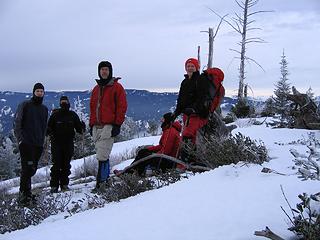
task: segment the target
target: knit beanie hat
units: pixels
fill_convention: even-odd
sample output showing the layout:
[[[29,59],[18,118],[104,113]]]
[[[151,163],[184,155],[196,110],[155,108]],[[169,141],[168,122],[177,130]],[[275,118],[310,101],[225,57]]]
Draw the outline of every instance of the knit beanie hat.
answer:
[[[198,60],[194,58],[190,58],[186,60],[185,65],[185,69],[188,63],[192,63],[196,68],[197,71],[199,71],[200,67]]]
[[[34,94],[35,90],[39,89],[43,89],[44,91],[44,87],[43,84],[40,83],[36,83],[33,88],[33,92]]]
[[[61,96],[60,98],[60,102],[63,100],[67,100],[69,104],[69,100],[67,96]]]
[[[109,69],[109,73],[108,80],[110,80],[112,78],[113,74],[112,64],[110,62],[106,61],[103,61],[99,63],[98,68],[98,75],[101,80],[102,78],[100,74],[100,72],[101,68],[106,67],[110,68]]]

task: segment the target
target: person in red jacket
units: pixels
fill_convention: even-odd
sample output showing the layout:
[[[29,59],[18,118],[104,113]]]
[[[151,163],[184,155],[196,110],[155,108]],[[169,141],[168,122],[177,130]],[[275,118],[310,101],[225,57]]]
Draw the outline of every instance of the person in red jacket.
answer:
[[[148,150],[154,153],[164,154],[169,156],[176,157],[178,153],[179,149],[179,145],[181,140],[180,134],[181,130],[181,124],[177,121],[176,121],[171,124],[170,123],[170,119],[167,117],[172,113],[168,113],[163,116],[162,123],[161,127],[163,132],[158,145],[154,146],[147,147]]]
[[[127,110],[127,103],[125,90],[118,81],[121,78],[113,78],[113,71],[111,63],[107,61],[101,61],[98,66],[98,71],[99,79],[96,80],[97,84],[92,91],[90,99],[90,119],[89,124],[92,137],[95,144],[96,156],[99,164],[98,167],[98,171],[96,181],[96,186],[95,190],[103,190],[105,187],[105,183],[108,179],[110,173],[109,156],[111,152],[115,137],[120,134],[120,128],[125,119],[125,115]]]
[[[178,154],[181,140],[180,134],[181,130],[181,124],[177,121],[171,123],[171,113],[166,113],[168,114],[163,115],[161,127],[163,132],[158,145],[154,146],[148,146],[143,148],[139,150],[135,159],[132,164],[143,158],[148,156],[154,154],[154,153],[163,154],[176,158]],[[134,170],[136,170],[140,176],[145,172],[146,165],[150,165],[153,169],[159,167],[162,171],[166,171],[166,170],[174,167],[174,164],[172,162],[168,161],[164,158],[155,157],[149,160],[138,165],[134,169],[130,169],[130,173]],[[118,169],[113,172],[117,175],[124,172],[119,171]]]

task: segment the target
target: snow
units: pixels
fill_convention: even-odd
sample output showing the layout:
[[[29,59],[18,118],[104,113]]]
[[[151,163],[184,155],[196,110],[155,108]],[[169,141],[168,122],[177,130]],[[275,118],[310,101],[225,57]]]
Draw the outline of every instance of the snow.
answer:
[[[155,240],[172,239],[182,239],[186,240],[203,239],[236,240],[262,239],[253,235],[254,231],[264,229],[267,225],[276,233],[285,239],[292,237],[292,233],[288,229],[288,220],[282,211],[280,205],[289,211],[288,207],[281,192],[280,185],[282,185],[286,195],[292,206],[299,202],[298,194],[305,192],[309,194],[319,192],[320,188],[320,181],[307,180],[302,182],[296,175],[296,170],[292,169],[293,163],[293,158],[289,151],[292,147],[301,153],[306,153],[307,147],[302,145],[291,145],[290,142],[307,137],[309,130],[286,129],[275,129],[267,128],[263,125],[253,125],[247,120],[242,120],[236,123],[240,127],[234,130],[233,134],[238,132],[264,142],[269,151],[271,160],[261,165],[245,165],[241,163],[235,165],[223,166],[206,173],[198,174],[189,178],[163,188],[143,193],[116,203],[107,204],[104,208],[86,211],[65,219],[60,215],[50,217],[40,224],[0,236],[0,239],[11,240],[45,240],[68,239],[87,240],[122,239],[138,240],[151,239]],[[148,137],[115,144],[112,154],[118,154],[140,145],[156,143],[160,137]],[[269,173],[260,173],[264,166],[286,174],[285,176]],[[121,165],[125,166],[131,162],[127,161]],[[312,131],[318,134],[320,131]]]
[[[6,115],[8,115],[11,111],[11,107],[7,106],[5,106],[1,109],[1,113],[2,112]]]

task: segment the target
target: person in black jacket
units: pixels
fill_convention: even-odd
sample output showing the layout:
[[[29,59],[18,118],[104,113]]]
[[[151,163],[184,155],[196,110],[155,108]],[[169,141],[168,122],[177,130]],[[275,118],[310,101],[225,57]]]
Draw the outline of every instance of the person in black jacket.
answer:
[[[14,133],[18,141],[21,160],[20,190],[19,197],[20,203],[24,205],[31,203],[35,199],[31,192],[31,177],[35,175],[40,157],[43,151],[43,147],[45,139],[48,115],[48,110],[46,106],[42,104],[44,95],[44,86],[40,83],[36,83],[33,88],[33,95],[31,99],[23,102],[18,106],[14,119]]]
[[[181,114],[183,114],[183,121],[184,125],[182,135],[183,142],[194,145],[196,141],[196,135],[198,130],[206,124],[207,124],[209,115],[208,106],[206,106],[206,93],[209,86],[207,81],[200,77],[198,60],[193,58],[189,58],[185,63],[185,69],[187,74],[184,75],[185,77],[180,86],[176,109],[172,115],[172,121]],[[181,154],[181,159],[186,162],[190,160],[186,152],[182,151]]]
[[[85,130],[85,126],[84,122],[81,122],[77,114],[73,111],[69,110],[70,106],[69,99],[65,96],[61,96],[60,101],[60,108],[53,111],[49,119],[47,133],[51,139],[51,150],[53,166],[52,166],[50,175],[51,177],[50,184],[52,193],[58,192],[58,188],[60,187],[62,191],[69,190],[68,183],[69,185],[69,178],[71,166],[70,162],[72,157],[74,153],[74,144],[75,130],[82,135]]]

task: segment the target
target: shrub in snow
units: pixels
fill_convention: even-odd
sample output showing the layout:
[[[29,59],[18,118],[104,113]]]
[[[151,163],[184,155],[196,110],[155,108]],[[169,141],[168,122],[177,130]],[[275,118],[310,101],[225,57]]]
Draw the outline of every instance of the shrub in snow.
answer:
[[[51,215],[57,214],[66,210],[67,206],[70,202],[71,198],[71,194],[58,194],[54,196],[43,193],[37,197],[37,202],[36,206],[28,208],[19,206],[18,202],[16,197],[11,195],[0,195],[0,234],[13,231],[18,229],[22,229],[27,227],[31,225],[37,225],[43,220]]]
[[[94,158],[85,158],[85,165],[84,163],[78,167],[75,168],[74,173],[74,179],[79,179],[90,176],[96,176],[97,174],[98,167],[98,163],[96,159]]]
[[[298,168],[299,179],[300,177],[304,180],[310,179],[315,180],[320,180],[320,164],[319,166],[320,158],[320,140],[316,137],[315,133],[309,133],[308,135],[309,139],[300,140],[296,142],[288,144],[295,144],[300,143],[298,144],[306,145],[309,149],[308,154],[309,152],[309,157],[308,155],[299,153],[296,149],[290,149],[290,153],[294,156],[295,159],[293,161]]]
[[[309,195],[305,193],[301,194],[298,196],[301,201],[300,203],[296,204],[296,210],[289,205],[291,209],[292,217],[291,217],[284,211],[289,219],[292,225],[288,230],[293,232],[301,239],[315,240],[319,240],[320,234],[320,192],[313,195]]]
[[[176,171],[172,170],[165,173],[158,173],[152,177],[146,178],[140,176],[136,174],[124,174],[119,178],[110,178],[105,191],[97,195],[87,195],[88,203],[89,208],[96,208],[103,207],[105,203],[107,203],[121,200],[138,194],[147,191],[160,188],[176,182],[183,178],[187,178],[187,175],[182,175]]]
[[[267,150],[262,141],[258,142],[251,139],[239,133],[234,136],[230,136],[226,138],[218,138],[214,135],[204,136],[201,139],[201,144],[197,144],[197,148],[194,152],[189,148],[192,154],[203,164],[208,167],[213,169],[220,166],[224,165],[235,164],[241,161],[245,163],[249,163],[262,164],[263,162],[268,160]]]

